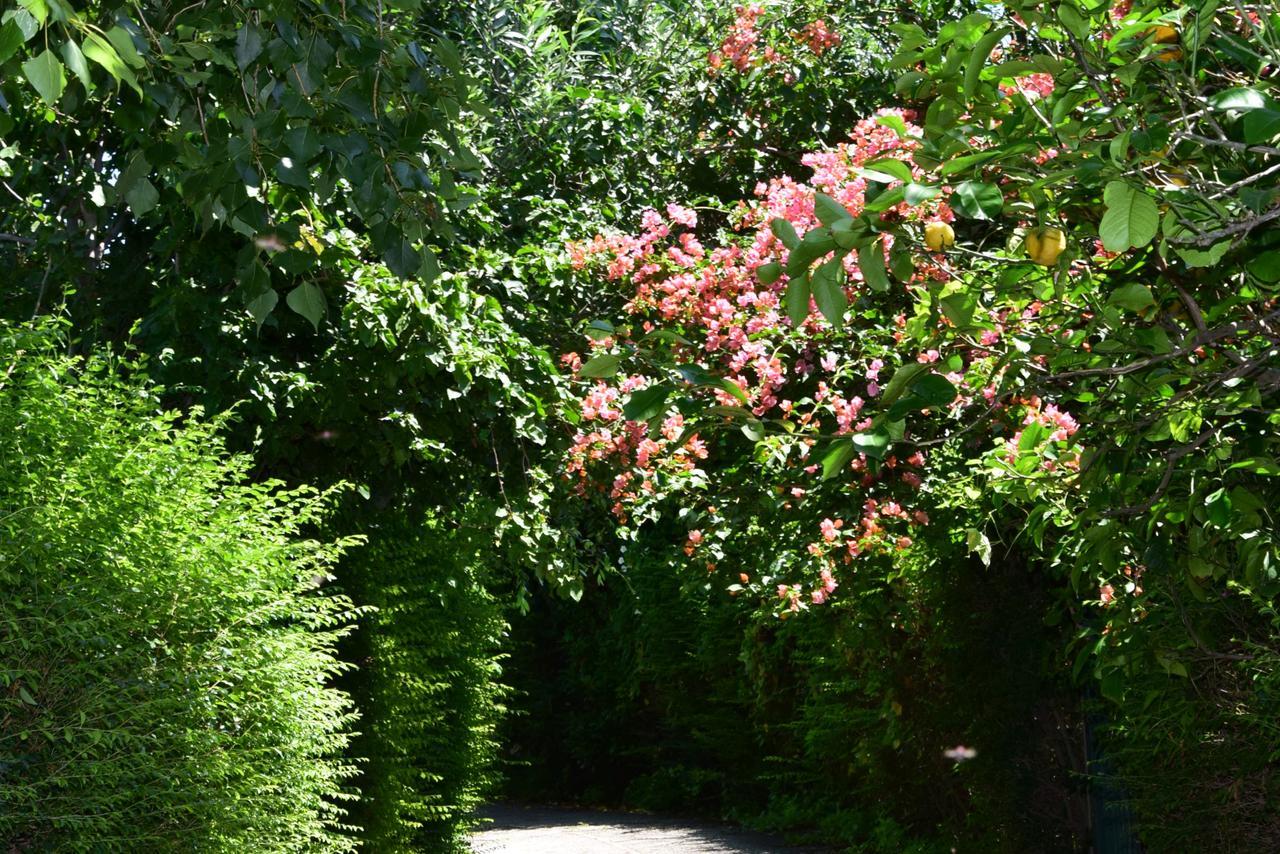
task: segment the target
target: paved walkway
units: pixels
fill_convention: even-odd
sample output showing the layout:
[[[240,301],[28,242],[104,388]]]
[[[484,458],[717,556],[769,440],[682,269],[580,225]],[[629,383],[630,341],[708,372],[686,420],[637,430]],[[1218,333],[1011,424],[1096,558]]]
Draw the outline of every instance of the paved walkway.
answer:
[[[818,850],[790,847],[766,836],[720,825],[670,820],[637,814],[505,805],[485,808],[481,813],[493,822],[472,836],[471,843],[474,854],[686,854],[791,854]]]

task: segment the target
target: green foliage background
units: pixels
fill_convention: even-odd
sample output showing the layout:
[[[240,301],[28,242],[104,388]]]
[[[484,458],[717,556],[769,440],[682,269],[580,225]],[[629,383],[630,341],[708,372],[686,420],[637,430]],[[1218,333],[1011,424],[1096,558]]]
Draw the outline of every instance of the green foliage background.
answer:
[[[24,0],[0,5],[0,314],[10,319],[0,351],[1,575],[0,840],[18,847],[279,850],[428,851],[454,849],[506,769],[509,793],[716,815],[868,851],[1074,850],[1085,842],[1085,720],[1091,720],[1150,851],[1277,847],[1275,445],[1277,242],[1274,221],[1277,104],[1266,68],[1280,59],[1280,17],[1262,5],[1257,29],[1224,29],[1225,3],[1137,4],[1130,29],[1111,40],[1090,38],[1111,19],[1104,4],[770,3],[769,38],[782,41],[820,17],[844,36],[838,50],[794,62],[791,73],[707,74],[707,57],[736,17],[732,5],[706,2],[144,2]],[[900,298],[912,344],[926,345],[940,311],[965,324],[994,298],[1088,306],[1092,350],[1020,341],[1047,362],[1014,378],[1029,390],[1067,391],[1098,451],[1079,501],[1035,475],[998,483],[973,445],[939,448],[933,530],[942,531],[900,564],[868,567],[826,611],[787,621],[691,571],[681,549],[688,521],[674,505],[622,538],[599,509],[568,495],[558,477],[577,407],[555,355],[584,349],[583,323],[619,316],[627,296],[571,270],[564,242],[629,228],[645,206],[697,204],[708,244],[759,179],[806,175],[799,154],[843,141],[853,122],[893,102],[918,110],[925,153],[970,189],[957,230],[967,270],[951,290]],[[720,560],[754,570],[794,555],[816,520],[783,515],[737,434],[717,446],[708,468],[734,490],[737,533]],[[1026,264],[1014,233],[1047,217],[1069,224],[1071,248],[1055,271]],[[1098,610],[1093,591],[1134,561],[1145,565],[1148,608]],[[997,94],[1007,76],[1035,71],[1055,76],[1054,96],[1033,109]],[[1179,27],[1187,62],[1157,61],[1144,34],[1157,20]],[[1094,276],[1066,276],[1094,239],[1132,253]],[[988,63],[992,33],[1006,26],[1023,61]],[[1175,361],[1170,354],[1226,340],[1233,355]],[[943,749],[977,745],[971,763],[944,762]],[[1100,68],[1125,92],[1117,104],[1099,92]],[[1027,166],[1035,146],[1061,148],[1058,160]],[[1222,331],[1244,316],[1254,337],[1240,341]],[[61,337],[38,318],[65,318]]]

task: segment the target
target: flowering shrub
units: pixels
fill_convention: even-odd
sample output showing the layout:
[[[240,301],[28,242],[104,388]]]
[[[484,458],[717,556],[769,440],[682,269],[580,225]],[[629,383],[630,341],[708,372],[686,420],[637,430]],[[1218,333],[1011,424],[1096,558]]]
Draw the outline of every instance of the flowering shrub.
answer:
[[[1067,2],[1052,12],[1016,1],[992,15],[970,15],[929,32],[915,24],[897,24],[900,106],[858,121],[847,141],[803,155],[809,177],[766,179],[714,234],[677,203],[645,215],[637,235],[603,235],[572,249],[580,271],[623,292],[626,322],[592,321],[584,354],[569,359],[590,389],[567,467],[578,494],[606,496],[625,536],[654,519],[679,520],[691,568],[780,616],[892,589],[903,556],[922,538],[961,539],[985,562],[1017,541],[1044,571],[1055,602],[1045,618],[1066,626],[1072,674],[1092,677],[1121,720],[1112,732],[1149,761],[1158,744],[1197,744],[1196,761],[1217,769],[1245,761],[1232,747],[1262,726],[1266,676],[1280,652],[1267,642],[1280,589],[1280,558],[1269,508],[1275,506],[1280,404],[1280,242],[1266,226],[1277,219],[1280,112],[1271,78],[1273,20],[1250,10],[1165,10],[1152,4],[1090,10]],[[733,32],[734,56],[757,56],[759,15],[742,15]],[[1136,773],[1137,799],[1150,807],[1195,796],[1162,793]],[[1273,802],[1265,760],[1254,759],[1254,804]],[[1217,700],[1192,702],[1184,715],[1147,714],[1147,708],[1176,707],[1205,686]],[[929,524],[942,509],[973,521],[959,531]],[[1236,820],[1276,830],[1276,813],[1259,808]],[[1212,816],[1192,831],[1208,846],[1224,820]]]
[[[925,442],[939,435],[940,426],[994,410],[1005,429],[993,459],[1011,467],[1074,468],[1080,452],[1070,444],[1078,425],[1055,404],[997,391],[1004,369],[993,347],[1003,334],[1037,329],[1040,307],[1006,304],[969,312],[979,340],[949,340],[943,352],[931,344],[955,325],[951,316],[913,311],[914,295],[953,280],[943,255],[922,250],[915,235],[923,222],[956,220],[949,202],[954,188],[944,184],[909,203],[902,186],[925,187],[932,176],[912,160],[924,133],[910,111],[888,110],[857,123],[847,143],[803,156],[813,175],[805,185],[785,177],[758,184],[754,199],[733,210],[733,228],[721,245],[708,250],[697,237],[697,213],[674,203],[645,213],[640,234],[601,236],[569,248],[575,265],[628,288],[628,327],[594,324],[588,346],[595,355],[584,364],[575,352],[566,363],[594,381],[582,401],[581,422],[566,466],[579,494],[605,491],[619,522],[650,514],[666,496],[703,489],[708,449],[699,432],[733,424],[760,442],[795,511],[815,517],[800,577],[747,580],[748,586],[771,591],[788,611],[826,602],[837,588],[836,574],[865,556],[904,550],[930,518],[919,497],[927,475]],[[821,474],[849,482],[832,508],[808,497],[804,483]],[[866,243],[868,221],[902,227]],[[621,373],[622,359],[635,360],[637,373]],[[848,306],[854,306],[855,320],[845,323]],[[713,487],[706,504],[720,501]]]

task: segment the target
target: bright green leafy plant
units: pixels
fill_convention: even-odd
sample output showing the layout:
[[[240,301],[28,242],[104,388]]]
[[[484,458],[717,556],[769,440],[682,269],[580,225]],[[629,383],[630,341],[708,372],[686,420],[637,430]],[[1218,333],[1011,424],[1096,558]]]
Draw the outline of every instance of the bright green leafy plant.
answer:
[[[355,845],[343,830],[353,766],[343,755],[355,716],[349,698],[329,685],[344,668],[334,655],[355,614],[349,600],[323,592],[344,542],[322,543],[305,538],[330,503],[325,496],[249,480],[249,460],[224,454],[215,421],[160,412],[155,390],[142,380],[125,378],[137,365],[65,358],[54,350],[62,342],[48,326],[0,328],[0,584],[5,591],[0,617],[0,836],[19,850],[102,851],[348,851]]]

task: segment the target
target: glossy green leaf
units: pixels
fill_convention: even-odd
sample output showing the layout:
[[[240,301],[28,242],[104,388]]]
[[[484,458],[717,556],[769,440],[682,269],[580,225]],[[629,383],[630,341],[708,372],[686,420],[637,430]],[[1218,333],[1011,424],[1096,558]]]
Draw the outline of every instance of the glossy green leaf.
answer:
[[[668,384],[662,383],[643,388],[632,393],[623,408],[623,418],[632,421],[647,421],[660,415],[665,411],[667,398],[674,389]]]
[[[911,385],[911,394],[930,407],[939,408],[949,406],[957,397],[959,390],[944,376],[932,372],[920,378]]]
[[[973,181],[966,181],[956,186],[950,200],[951,207],[960,215],[970,219],[989,220],[996,219],[1002,213],[1004,202],[1003,196],[998,187],[988,183]]]
[[[22,31],[15,20],[11,19],[0,25],[0,63],[7,61],[26,40]]]
[[[1159,212],[1155,202],[1145,193],[1121,181],[1112,181],[1105,187],[1104,200],[1107,207],[1099,228],[1104,247],[1109,251],[1122,252],[1132,247],[1143,247],[1155,237],[1159,224]]]
[[[789,254],[786,267],[787,275],[794,277],[804,273],[813,261],[838,248],[835,240],[829,229],[814,229],[806,233],[801,241]]]
[[[793,250],[800,244],[800,238],[794,227],[788,220],[781,218],[775,218],[771,223],[771,229],[773,233],[782,243],[789,250]]]
[[[62,55],[67,67],[74,73],[88,92],[93,92],[94,86],[88,64],[84,55],[76,41],[70,39],[64,42],[61,49]]]
[[[770,285],[777,281],[781,276],[783,271],[782,265],[777,262],[770,262],[757,268],[757,276],[762,284]]]
[[[890,283],[887,273],[882,240],[878,239],[858,250],[858,264],[865,283],[873,292],[882,293],[889,291]]]
[[[847,305],[847,297],[843,286],[844,272],[841,258],[834,258],[821,265],[813,272],[810,283],[811,293],[821,313],[833,325],[841,325]]]
[[[269,288],[246,302],[246,308],[254,320],[257,327],[259,328],[276,307],[279,301],[279,294],[273,289]]]
[[[579,378],[607,378],[617,373],[621,361],[619,356],[611,354],[602,354],[592,358],[582,365],[578,372]]]
[[[851,220],[852,216],[847,209],[833,198],[822,192],[815,192],[815,216],[825,225],[830,226],[843,220]]]
[[[824,456],[822,462],[822,480],[828,480],[843,472],[856,455],[857,451],[851,439],[840,439],[835,441]]]
[[[784,301],[787,316],[796,327],[802,324],[809,315],[811,291],[809,279],[807,275],[792,277],[784,294]]]

